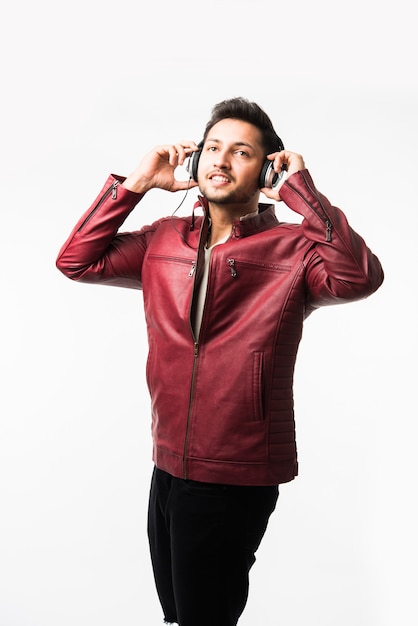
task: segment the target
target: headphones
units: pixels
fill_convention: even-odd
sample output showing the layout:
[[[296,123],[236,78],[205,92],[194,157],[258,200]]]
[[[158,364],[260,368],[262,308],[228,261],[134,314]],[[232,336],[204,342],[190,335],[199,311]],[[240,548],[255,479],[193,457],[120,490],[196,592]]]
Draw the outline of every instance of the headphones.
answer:
[[[272,188],[276,187],[282,178],[286,169],[286,165],[282,165],[282,172],[275,172],[273,166],[273,161],[266,159],[261,170],[259,177],[258,186],[260,189],[264,188]],[[203,148],[205,142],[201,141],[198,145],[198,151],[194,152],[189,158],[189,162],[186,168],[191,178],[197,182],[197,177],[198,165]],[[279,152],[285,149],[282,140],[276,135],[278,143],[277,151]]]

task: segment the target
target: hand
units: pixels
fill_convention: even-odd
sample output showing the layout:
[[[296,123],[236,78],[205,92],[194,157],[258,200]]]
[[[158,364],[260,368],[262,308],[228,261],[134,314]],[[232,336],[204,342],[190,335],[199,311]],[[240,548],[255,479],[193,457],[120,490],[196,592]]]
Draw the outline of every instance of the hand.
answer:
[[[267,159],[273,161],[275,171],[279,173],[282,169],[282,166],[285,165],[286,172],[279,184],[274,188],[266,188],[260,189],[266,197],[279,201],[281,200],[279,193],[281,187],[290,175],[305,168],[305,164],[302,156],[299,154],[285,150],[267,155]]]
[[[161,145],[157,146],[144,157],[134,171],[124,181],[123,186],[137,193],[144,193],[153,188],[159,188],[174,192],[197,186],[197,182],[190,180],[178,181],[175,177],[174,173],[176,168],[182,165],[189,156],[198,149],[196,142],[187,140],[174,144]]]

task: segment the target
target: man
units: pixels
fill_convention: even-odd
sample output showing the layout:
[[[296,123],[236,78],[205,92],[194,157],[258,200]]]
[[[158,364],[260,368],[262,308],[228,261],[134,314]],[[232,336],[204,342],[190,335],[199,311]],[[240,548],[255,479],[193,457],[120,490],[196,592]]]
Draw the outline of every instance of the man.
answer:
[[[148,531],[156,585],[166,622],[176,622],[181,626],[235,626],[247,602],[248,574],[278,496],[278,484],[292,480],[297,474],[292,384],[295,361],[304,318],[318,307],[366,298],[382,284],[382,267],[360,236],[351,229],[343,213],[316,189],[301,155],[285,150],[267,115],[258,105],[239,97],[216,104],[200,145],[191,140],[155,147],[127,178],[111,175],[91,208],[81,218],[58,255],[57,266],[69,279],[142,289],[149,342],[147,378],[152,404],[153,456],[155,465],[150,492]],[[147,191],[154,188],[176,191],[198,186],[202,192],[190,218],[164,218],[133,233],[118,233],[122,223]],[[281,224],[275,216],[274,205],[259,204],[260,190],[271,200],[283,201],[304,219],[301,224]],[[176,181],[174,170],[189,160],[190,181]]]

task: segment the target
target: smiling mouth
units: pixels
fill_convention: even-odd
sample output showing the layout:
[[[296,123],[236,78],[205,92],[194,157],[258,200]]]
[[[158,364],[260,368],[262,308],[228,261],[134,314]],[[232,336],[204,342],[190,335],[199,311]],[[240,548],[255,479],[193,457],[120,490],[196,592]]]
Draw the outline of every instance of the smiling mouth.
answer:
[[[219,174],[215,174],[210,177],[210,181],[211,180],[218,183],[226,183],[230,182],[228,178],[224,176]]]

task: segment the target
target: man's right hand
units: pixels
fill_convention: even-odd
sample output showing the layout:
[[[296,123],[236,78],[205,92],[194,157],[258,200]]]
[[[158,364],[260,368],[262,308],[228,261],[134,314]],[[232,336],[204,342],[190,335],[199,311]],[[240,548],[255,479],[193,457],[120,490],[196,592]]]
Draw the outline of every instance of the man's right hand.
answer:
[[[143,194],[153,188],[158,188],[173,192],[186,189],[197,186],[197,182],[191,179],[182,181],[176,180],[174,173],[177,167],[183,165],[186,159],[194,152],[198,150],[198,147],[194,141],[187,140],[174,144],[161,145],[157,146],[144,157],[133,172],[129,175],[123,183],[123,186],[132,191]]]

